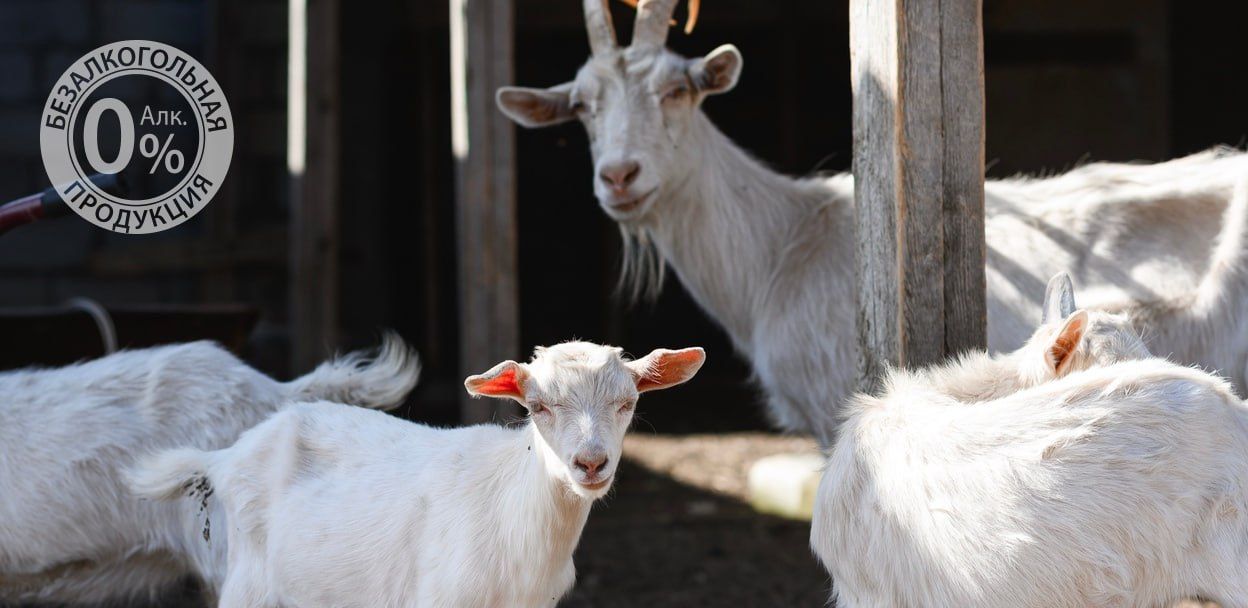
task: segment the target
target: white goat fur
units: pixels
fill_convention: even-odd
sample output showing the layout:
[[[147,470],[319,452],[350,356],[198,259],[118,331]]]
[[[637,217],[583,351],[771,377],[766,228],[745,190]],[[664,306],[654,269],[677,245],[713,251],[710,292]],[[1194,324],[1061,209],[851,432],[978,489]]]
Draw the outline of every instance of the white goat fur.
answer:
[[[1127,314],[1076,310],[1071,281],[1063,274],[1051,279],[1045,301],[1046,320],[1023,348],[1008,354],[969,353],[949,363],[909,372],[891,371],[881,397],[854,398],[818,489],[811,534],[812,547],[832,575],[837,606],[1153,606],[1190,596],[1221,597],[1230,606],[1248,606],[1248,588],[1233,577],[1242,564],[1224,551],[1248,548],[1238,537],[1248,523],[1240,479],[1248,454],[1248,414],[1220,380],[1152,359]],[[1233,200],[1209,272],[1186,302],[1201,302],[1205,294],[1227,293],[1228,269],[1244,266],[1248,249],[1230,246],[1248,234],[1248,189],[1244,189]],[[1232,443],[1206,441],[1209,432],[1202,425],[1216,425]],[[1152,310],[1155,318],[1189,311],[1170,305]],[[1236,482],[1231,485],[1204,485],[1201,475]],[[1120,522],[1114,527],[1102,526],[1106,518]],[[1116,511],[1126,501],[1136,510]]]
[[[994,400],[966,403],[936,389],[924,375],[893,372],[881,397],[860,396],[852,401],[819,488],[811,535],[813,548],[832,576],[837,607],[869,607],[1154,607],[1195,595],[1220,601],[1225,608],[1248,607],[1248,486],[1248,412],[1224,381],[1202,372],[1152,358],[1095,367]]]
[[[240,434],[293,400],[334,399],[380,409],[399,404],[416,383],[419,369],[415,358],[397,337],[389,337],[375,358],[358,352],[323,364],[310,374],[285,384],[263,375],[213,343],[200,342],[129,351],[62,368],[18,370],[0,375],[0,601],[45,601],[90,603],[156,596],[189,574],[201,574],[212,588],[223,576],[225,518],[215,504],[161,503],[137,500],[122,482],[121,471],[147,452],[181,446],[215,449],[231,445]]]
[[[704,98],[735,87],[742,63],[740,52],[729,44],[693,61],[661,48],[607,48],[584,64],[573,81],[548,89],[503,87],[496,98],[502,111],[524,126],[539,127],[579,118],[588,132],[595,165],[595,193],[603,210],[619,224],[625,241],[625,278],[631,273],[640,292],[657,290],[666,261],[699,305],[726,329],[736,348],[751,359],[757,377],[767,393],[770,416],[784,429],[813,431],[826,443],[834,434],[839,405],[851,390],[858,362],[854,270],[854,186],[851,174],[797,180],[768,169],[720,132],[700,109]],[[1206,269],[1215,235],[1237,178],[1248,173],[1248,155],[1232,150],[1215,150],[1156,165],[1093,163],[1055,177],[990,180],[985,184],[989,349],[1002,352],[1019,348],[1033,327],[1044,278],[1069,269],[1092,308],[1120,308],[1174,301],[1176,294],[1189,294]],[[1173,326],[1156,325],[1148,343],[1153,352],[1221,371],[1244,391],[1248,344],[1242,298],[1222,316],[1170,315]],[[600,175],[627,160],[639,168],[627,188],[617,188]]]
[[[638,361],[625,361],[617,348],[573,342],[538,350],[531,364],[506,362],[465,384],[475,394],[514,398],[530,409],[530,422],[519,429],[487,425],[439,430],[372,412],[325,403],[293,405],[247,433],[231,448],[214,452],[181,450],[163,453],[138,466],[131,479],[135,491],[155,498],[176,499],[205,477],[231,519],[228,573],[220,602],[222,607],[326,606],[379,608],[409,606],[552,607],[574,583],[572,556],[593,501],[607,493],[639,391],[663,388],[688,380],[703,362],[702,350],[658,351]],[[607,458],[601,470],[590,476],[572,464],[586,454]]]
[[[965,353],[944,364],[906,372],[917,383],[924,383],[933,390],[960,402],[972,403],[997,399],[1078,371],[1124,361],[1144,359],[1151,355],[1125,315],[1094,311],[1078,310],[1066,317],[1059,317],[1056,322],[1042,325],[1022,348],[1007,354],[991,354],[981,351]],[[1073,347],[1063,354],[1063,360],[1055,361],[1051,354],[1059,337],[1073,340]]]

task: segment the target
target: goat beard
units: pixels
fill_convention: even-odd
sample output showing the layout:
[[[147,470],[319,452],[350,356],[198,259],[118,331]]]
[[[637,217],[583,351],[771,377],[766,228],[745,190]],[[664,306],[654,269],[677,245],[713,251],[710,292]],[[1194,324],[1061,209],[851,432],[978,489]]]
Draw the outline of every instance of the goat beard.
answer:
[[[665,278],[666,263],[646,228],[620,223],[619,225],[622,247],[620,275],[617,284],[617,293],[625,295],[631,304],[643,300],[649,302],[656,300],[662,288]]]

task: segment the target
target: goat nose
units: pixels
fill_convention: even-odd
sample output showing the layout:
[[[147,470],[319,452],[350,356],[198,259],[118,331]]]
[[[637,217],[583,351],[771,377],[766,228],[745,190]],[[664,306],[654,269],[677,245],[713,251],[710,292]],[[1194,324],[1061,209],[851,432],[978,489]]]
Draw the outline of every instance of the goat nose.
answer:
[[[605,184],[613,189],[621,191],[629,187],[636,178],[640,171],[640,164],[635,161],[622,161],[604,165],[600,171],[600,178]]]
[[[604,454],[600,455],[586,456],[578,456],[574,458],[574,466],[590,476],[595,476],[601,469],[605,467],[608,461],[608,457]]]

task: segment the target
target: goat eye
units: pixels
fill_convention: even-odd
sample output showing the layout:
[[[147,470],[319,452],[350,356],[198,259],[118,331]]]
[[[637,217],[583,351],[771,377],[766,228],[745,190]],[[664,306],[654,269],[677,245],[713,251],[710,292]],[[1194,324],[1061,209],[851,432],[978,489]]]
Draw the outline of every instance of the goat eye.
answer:
[[[681,85],[668,90],[663,96],[663,101],[667,101],[679,99],[685,96],[688,92],[688,87]]]
[[[530,407],[530,411],[531,415],[535,415],[541,413],[546,412],[547,410],[546,406],[540,403],[533,403]]]
[[[634,402],[625,402],[621,404],[618,411],[622,413],[632,410],[634,406]]]
[[[570,104],[569,108],[571,112],[578,114],[582,113],[586,108],[585,104],[580,101],[574,101]]]

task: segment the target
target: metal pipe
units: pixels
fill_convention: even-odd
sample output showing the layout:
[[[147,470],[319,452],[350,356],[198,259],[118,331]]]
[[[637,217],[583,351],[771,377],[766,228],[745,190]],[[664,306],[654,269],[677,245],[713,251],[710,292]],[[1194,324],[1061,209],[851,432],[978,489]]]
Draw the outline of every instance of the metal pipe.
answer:
[[[58,192],[58,187],[49,187],[41,193],[26,196],[0,206],[0,235],[20,226],[46,218],[53,218],[68,215],[71,211]],[[127,184],[120,174],[96,174],[89,178],[96,188],[114,196],[124,196],[128,190]]]

